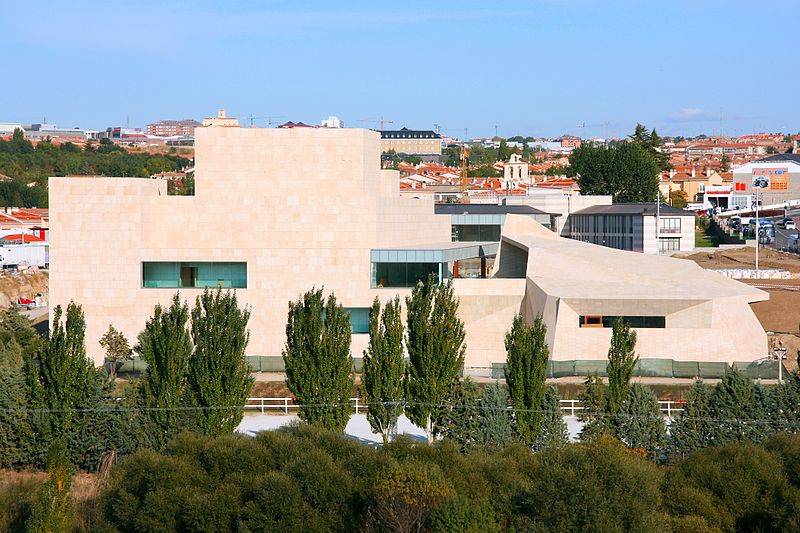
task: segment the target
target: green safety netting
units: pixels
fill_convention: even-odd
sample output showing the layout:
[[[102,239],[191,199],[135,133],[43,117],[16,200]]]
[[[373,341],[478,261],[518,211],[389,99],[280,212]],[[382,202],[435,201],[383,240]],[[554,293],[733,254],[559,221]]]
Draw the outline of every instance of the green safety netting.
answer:
[[[704,378],[720,378],[724,376],[724,374],[728,367],[727,363],[721,362],[698,362],[699,372],[699,377]]]
[[[745,362],[735,362],[734,367],[743,372],[753,379],[778,379],[778,361],[772,360],[767,361]],[[784,375],[788,372],[786,371],[785,366],[782,370]]]
[[[259,372],[282,372],[285,370],[284,363],[282,356],[248,356],[246,359],[252,371]]]
[[[639,359],[634,370],[634,375],[648,377],[673,377],[673,361],[668,359]]]
[[[672,361],[672,376],[676,378],[696,378],[700,376],[700,370],[698,362],[694,361]]]

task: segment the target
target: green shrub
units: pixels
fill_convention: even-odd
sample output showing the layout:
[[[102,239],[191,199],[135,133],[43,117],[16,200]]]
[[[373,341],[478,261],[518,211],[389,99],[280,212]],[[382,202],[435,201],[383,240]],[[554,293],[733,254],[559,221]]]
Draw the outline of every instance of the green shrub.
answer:
[[[628,450],[620,443],[607,436],[594,440],[590,446],[575,445],[547,449],[539,454],[537,467],[531,479],[531,487],[520,494],[514,518],[517,529],[536,531],[661,531],[665,526],[666,517],[661,513],[661,497],[660,490],[661,472],[657,466],[644,460],[642,456]]]
[[[700,516],[711,526],[727,531],[772,531],[783,530],[786,525],[784,507],[786,502],[798,502],[798,487],[792,487],[785,476],[783,463],[780,457],[761,446],[750,443],[731,443],[722,446],[696,451],[676,468],[669,471],[665,485],[664,501],[667,509],[674,516]]]
[[[463,497],[455,497],[446,501],[440,506],[434,509],[431,513],[428,520],[428,528],[433,533],[490,533],[503,531],[496,517],[492,507],[482,502],[477,503]]]

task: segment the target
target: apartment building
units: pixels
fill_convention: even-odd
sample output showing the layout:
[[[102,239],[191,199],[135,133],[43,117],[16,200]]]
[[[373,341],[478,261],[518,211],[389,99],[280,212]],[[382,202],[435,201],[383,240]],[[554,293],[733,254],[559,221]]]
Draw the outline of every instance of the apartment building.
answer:
[[[163,120],[153,123],[147,125],[146,130],[149,135],[166,137],[177,136],[193,136],[195,128],[202,126],[200,122],[190,119],[182,120]]]

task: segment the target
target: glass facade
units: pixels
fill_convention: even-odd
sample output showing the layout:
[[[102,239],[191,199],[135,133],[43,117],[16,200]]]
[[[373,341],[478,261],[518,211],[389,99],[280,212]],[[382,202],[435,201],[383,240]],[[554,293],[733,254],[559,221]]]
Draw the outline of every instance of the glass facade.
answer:
[[[452,241],[457,242],[500,241],[501,237],[501,230],[502,226],[498,224],[476,224],[472,225],[464,224],[454,224],[452,227]]]
[[[570,220],[570,238],[617,249],[633,251],[641,251],[642,243],[634,227],[634,217],[629,215],[571,215]]]
[[[680,251],[680,238],[673,238],[659,238],[658,243],[660,251]]]
[[[418,281],[425,281],[430,274],[435,274],[438,278],[440,271],[440,263],[391,263],[377,262],[373,264],[373,274],[374,286],[378,288],[395,287],[414,287]]]
[[[586,327],[593,328],[612,328],[614,323],[618,318],[622,318],[624,322],[632,328],[665,328],[665,316],[612,316],[590,315],[583,315],[579,317],[579,326],[583,328]]]
[[[247,288],[247,264],[243,262],[142,262],[142,288],[152,288]]]
[[[344,308],[344,311],[348,313],[350,318],[351,330],[352,334],[362,334],[369,333],[369,322],[370,308]]]

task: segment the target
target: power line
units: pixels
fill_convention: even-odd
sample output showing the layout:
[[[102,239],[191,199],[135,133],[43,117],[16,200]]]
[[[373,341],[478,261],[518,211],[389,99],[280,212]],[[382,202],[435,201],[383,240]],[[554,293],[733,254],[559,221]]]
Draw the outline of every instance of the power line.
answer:
[[[132,407],[128,409],[121,407],[67,408],[56,409],[48,408],[18,409],[0,408],[0,413],[29,414],[102,413],[125,413],[126,411],[142,413],[153,412],[184,412],[199,411],[244,410],[250,406],[238,405],[234,406],[185,406],[163,407]],[[429,407],[447,410],[459,410],[484,412],[491,411],[498,412],[521,413],[560,414],[564,416],[564,410],[526,409],[514,408],[510,406],[505,408],[492,406],[435,404],[419,402],[376,402],[384,406],[421,407]],[[800,427],[800,419],[796,421],[787,420],[782,418],[737,418],[695,417],[679,414],[680,420],[728,423],[778,424]],[[656,420],[663,419],[664,415],[609,413],[586,413],[586,418],[622,418],[630,420]],[[311,408],[342,407],[351,403],[333,403],[303,404],[293,404],[291,408]],[[363,407],[368,409],[368,405],[364,403]]]

